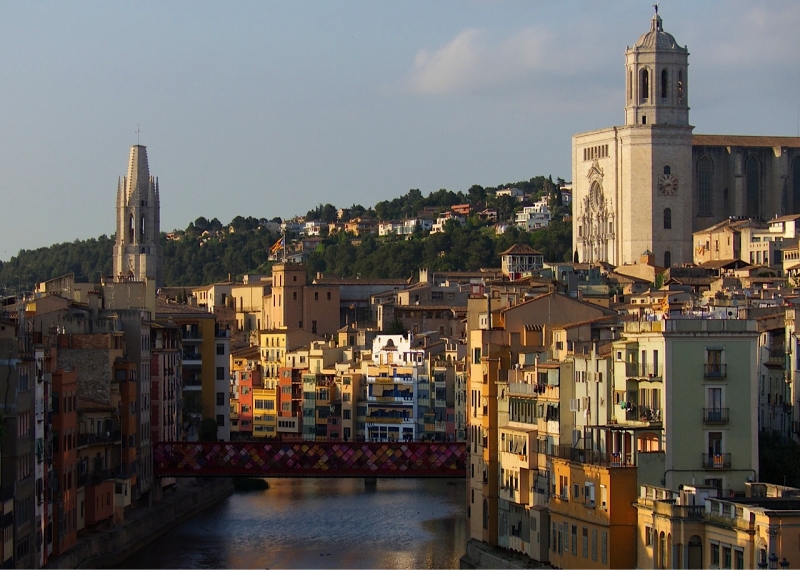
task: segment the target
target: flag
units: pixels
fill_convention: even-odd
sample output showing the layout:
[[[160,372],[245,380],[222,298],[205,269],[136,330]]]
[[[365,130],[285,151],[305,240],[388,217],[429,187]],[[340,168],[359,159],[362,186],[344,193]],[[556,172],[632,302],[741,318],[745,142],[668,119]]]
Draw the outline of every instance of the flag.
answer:
[[[270,251],[273,254],[277,253],[277,252],[285,246],[285,236],[284,234],[277,242],[271,246]]]

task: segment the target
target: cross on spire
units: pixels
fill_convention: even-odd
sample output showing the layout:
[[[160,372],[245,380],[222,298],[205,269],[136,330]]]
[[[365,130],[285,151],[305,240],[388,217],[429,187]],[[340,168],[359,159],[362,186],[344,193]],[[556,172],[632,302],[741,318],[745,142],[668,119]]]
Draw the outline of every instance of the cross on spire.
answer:
[[[141,131],[140,128],[139,124],[137,122],[137,129],[135,132],[137,135],[137,146],[139,146],[139,140]]]

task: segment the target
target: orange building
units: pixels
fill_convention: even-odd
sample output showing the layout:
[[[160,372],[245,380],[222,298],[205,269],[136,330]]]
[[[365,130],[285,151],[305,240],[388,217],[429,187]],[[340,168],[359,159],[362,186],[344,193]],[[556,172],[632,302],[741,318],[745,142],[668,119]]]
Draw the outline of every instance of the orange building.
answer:
[[[77,542],[77,502],[78,480],[77,457],[78,435],[77,422],[78,376],[76,371],[58,370],[52,374],[52,386],[53,420],[52,427],[54,483],[53,488],[54,494],[61,500],[55,501],[53,516],[53,555],[57,556],[65,552]]]
[[[611,458],[599,453],[581,459],[593,463],[581,463],[568,458],[552,457],[553,477],[551,484],[550,517],[550,563],[561,568],[636,568],[637,509],[633,506],[637,499],[637,470],[634,466],[614,467]],[[575,451],[560,447],[558,453]]]

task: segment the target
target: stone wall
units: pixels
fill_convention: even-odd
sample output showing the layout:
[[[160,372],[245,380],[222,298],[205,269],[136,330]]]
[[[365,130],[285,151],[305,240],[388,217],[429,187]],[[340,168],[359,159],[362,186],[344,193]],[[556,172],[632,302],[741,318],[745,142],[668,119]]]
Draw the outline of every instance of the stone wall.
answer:
[[[194,485],[186,484],[171,496],[173,491],[166,491],[162,503],[147,508],[141,507],[145,514],[126,520],[123,524],[110,529],[83,535],[72,549],[62,556],[48,562],[46,568],[106,568],[117,564],[159,536],[200,512],[232,494],[235,490],[231,480],[226,478],[209,480]]]
[[[467,544],[467,551],[460,561],[460,569],[501,569],[552,568],[549,564],[537,561],[519,553],[488,545],[482,542],[472,539]]]

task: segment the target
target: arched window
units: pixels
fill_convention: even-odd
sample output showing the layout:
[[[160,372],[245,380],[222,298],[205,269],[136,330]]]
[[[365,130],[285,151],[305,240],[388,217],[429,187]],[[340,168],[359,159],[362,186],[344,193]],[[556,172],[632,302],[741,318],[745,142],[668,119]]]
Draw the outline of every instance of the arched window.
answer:
[[[697,167],[698,193],[699,191],[698,215],[703,216],[707,216],[712,215],[712,185],[713,164],[709,156],[703,156],[698,160]]]
[[[671,208],[665,208],[663,214],[663,229],[672,229],[672,223]]]
[[[671,171],[670,166],[666,165],[667,166],[664,166],[663,172],[666,176],[667,175],[671,174]]]
[[[800,157],[794,160],[792,170],[792,191],[793,201],[792,208],[794,213],[800,212]]]
[[[745,215],[750,216],[757,217],[761,216],[760,207],[760,167],[758,159],[755,156],[751,156],[746,163],[746,210]]]
[[[135,235],[135,219],[133,214],[131,214],[129,218],[129,240],[131,243],[134,241]]]
[[[668,96],[668,73],[667,69],[663,69],[661,75],[661,99],[666,100]]]
[[[145,231],[146,225],[145,220],[145,216],[143,213],[140,217],[140,238],[143,242],[145,239]]]
[[[642,69],[640,73],[640,100],[644,102],[648,100],[649,88],[649,75],[647,69]]]
[[[628,80],[628,99],[630,102],[633,98],[633,82],[632,71],[629,71]]]
[[[671,267],[671,252],[669,251],[665,251],[664,256],[664,267],[668,268]]]
[[[678,70],[678,76],[677,89],[678,103],[683,102],[684,96],[684,91],[683,74],[682,70]]]

